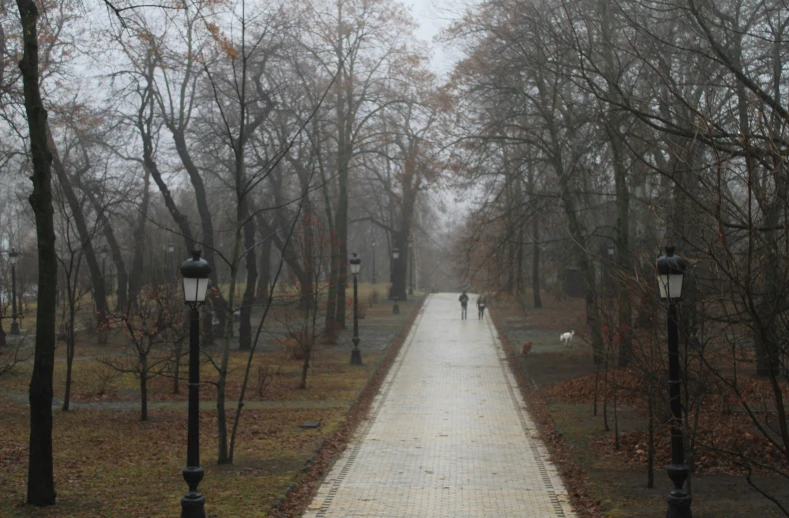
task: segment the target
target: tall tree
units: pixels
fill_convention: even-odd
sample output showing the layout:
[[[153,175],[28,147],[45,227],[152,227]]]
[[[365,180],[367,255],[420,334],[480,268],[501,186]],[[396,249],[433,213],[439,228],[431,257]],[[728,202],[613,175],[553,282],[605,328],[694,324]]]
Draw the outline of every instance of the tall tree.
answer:
[[[33,165],[33,190],[29,200],[35,216],[38,258],[38,296],[35,347],[35,358],[29,392],[30,414],[30,434],[27,503],[39,506],[54,505],[56,497],[54,482],[52,442],[52,407],[58,261],[55,246],[54,210],[52,198],[51,152],[48,145],[47,130],[47,113],[42,100],[39,78],[38,8],[33,0],[16,0],[21,20],[24,49],[23,57],[19,64],[23,81],[25,108],[28,124],[31,158]]]

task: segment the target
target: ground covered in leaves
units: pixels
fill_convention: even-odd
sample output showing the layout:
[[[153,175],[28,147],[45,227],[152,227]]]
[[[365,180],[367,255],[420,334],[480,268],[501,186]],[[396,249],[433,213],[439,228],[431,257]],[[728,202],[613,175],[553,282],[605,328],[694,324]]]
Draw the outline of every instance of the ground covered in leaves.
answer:
[[[180,394],[173,394],[173,378],[157,378],[150,383],[149,421],[140,422],[138,385],[133,376],[112,373],[99,359],[121,353],[123,345],[120,339],[104,347],[78,343],[71,410],[61,411],[65,370],[63,350],[59,350],[55,379],[54,442],[57,506],[40,509],[25,505],[29,420],[25,391],[31,366],[24,364],[0,380],[0,488],[0,517],[113,517],[171,517],[180,514],[180,499],[187,489],[180,474],[185,462],[186,422],[186,385],[180,386]],[[270,342],[255,357],[253,373],[238,431],[233,465],[216,465],[217,448],[214,370],[208,363],[201,368],[205,384],[201,392],[201,464],[207,472],[199,488],[206,497],[208,517],[298,516],[336,453],[341,451],[356,421],[362,415],[418,310],[420,302],[400,302],[401,315],[391,316],[391,306],[384,301],[369,308],[360,324],[363,367],[348,365],[350,336],[342,332],[336,345],[323,343],[316,349],[305,389],[297,389],[302,363],[285,343]],[[231,429],[246,353],[232,351],[228,404]],[[319,421],[319,428],[302,428],[305,421]]]
[[[584,309],[582,299],[549,300],[542,309],[525,309],[513,300],[499,299],[493,306],[491,315],[508,350],[510,362],[519,376],[522,390],[558,465],[580,516],[641,517],[665,517],[666,497],[672,487],[665,470],[670,461],[669,428],[661,422],[654,430],[654,488],[647,488],[649,438],[646,404],[639,389],[642,379],[635,370],[609,369],[608,398],[603,398],[603,379],[595,369],[591,354],[583,335]],[[750,486],[746,479],[747,471],[737,459],[740,454],[760,461],[762,468],[753,468],[751,479],[764,491],[780,501],[789,502],[789,489],[784,478],[770,473],[770,467],[788,471],[785,459],[749,422],[733,394],[713,381],[708,388],[710,394],[698,415],[694,467],[691,482],[693,517],[746,518],[784,516],[777,506]],[[740,382],[754,408],[769,409],[771,394],[767,380],[747,379]],[[576,333],[571,347],[564,347],[558,338],[561,333],[574,329]]]

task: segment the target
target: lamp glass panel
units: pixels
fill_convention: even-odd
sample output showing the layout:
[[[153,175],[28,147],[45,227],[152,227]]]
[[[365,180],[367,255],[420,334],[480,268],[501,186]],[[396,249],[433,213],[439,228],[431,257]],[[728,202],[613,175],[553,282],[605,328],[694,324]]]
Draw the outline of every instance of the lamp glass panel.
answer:
[[[193,278],[183,278],[184,294],[184,298],[186,302],[197,302],[198,283],[199,279]]]
[[[183,278],[184,292],[185,302],[205,302],[206,294],[210,279],[206,278]]]
[[[360,271],[360,264],[356,263],[358,264],[351,263],[350,268],[351,272],[353,275],[357,275]]]
[[[660,292],[660,296],[663,300],[667,298],[674,299],[681,298],[683,281],[684,274],[668,274],[666,275],[658,275],[658,280]]]
[[[675,299],[680,298],[682,293],[683,282],[684,274],[673,274],[668,276],[669,277],[668,292],[669,298]]]
[[[197,295],[197,302],[201,302],[205,301],[210,280],[209,278],[202,278],[198,280]]]
[[[668,289],[669,275],[658,275],[658,280],[660,296],[663,300],[664,299],[668,298]]]

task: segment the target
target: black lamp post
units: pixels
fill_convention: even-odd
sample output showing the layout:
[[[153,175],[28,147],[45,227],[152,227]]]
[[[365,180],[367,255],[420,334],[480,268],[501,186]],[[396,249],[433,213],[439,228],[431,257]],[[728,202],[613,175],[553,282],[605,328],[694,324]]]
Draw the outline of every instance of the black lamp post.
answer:
[[[377,244],[375,240],[374,239],[371,243],[372,247],[372,284],[374,285],[377,283],[376,270],[375,252],[376,244]]]
[[[349,261],[350,265],[350,270],[353,275],[354,284],[353,299],[353,336],[352,340],[354,345],[350,361],[350,365],[362,365],[361,353],[358,347],[359,342],[358,327],[358,286],[357,278],[360,271],[361,260],[354,251],[353,256]]]
[[[16,295],[16,290],[15,267],[19,254],[16,250],[12,248],[9,253],[9,261],[11,265],[12,277],[12,321],[9,333],[11,335],[19,335],[20,333],[17,317],[18,319],[18,313]]]
[[[668,474],[675,486],[667,498],[668,504],[667,518],[691,518],[691,497],[683,487],[690,471],[685,464],[682,424],[682,405],[680,397],[680,375],[678,317],[677,303],[681,299],[684,274],[688,265],[684,258],[674,255],[674,246],[667,246],[665,255],[658,258],[657,263],[659,290],[661,298],[668,299],[668,322],[667,326],[669,357],[669,399],[671,415],[671,463],[668,468]]]
[[[399,258],[399,248],[396,247],[392,249],[393,266],[392,267],[392,287],[394,304],[393,305],[393,314],[399,314],[398,298],[396,293],[394,293],[394,281],[395,281],[394,277],[395,267],[396,263]]]
[[[190,307],[189,377],[187,460],[187,465],[183,472],[183,477],[190,488],[181,500],[182,509],[181,518],[205,518],[205,497],[197,491],[197,487],[204,475],[204,469],[200,466],[199,453],[199,385],[200,381],[199,362],[199,335],[200,331],[198,307],[204,303],[209,282],[209,276],[212,270],[208,262],[200,257],[201,252],[196,250],[192,252],[192,258],[186,260],[181,267],[183,278],[184,296],[186,304]]]

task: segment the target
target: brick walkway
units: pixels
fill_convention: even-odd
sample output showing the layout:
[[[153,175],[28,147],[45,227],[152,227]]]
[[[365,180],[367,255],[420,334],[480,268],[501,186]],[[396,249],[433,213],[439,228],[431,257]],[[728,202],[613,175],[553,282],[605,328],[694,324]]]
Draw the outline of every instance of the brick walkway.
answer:
[[[574,517],[563,485],[537,433],[508,367],[494,328],[487,318],[478,321],[472,295],[468,320],[460,320],[459,294],[438,294],[430,296],[374,402],[368,419],[361,424],[349,446],[327,476],[304,516],[309,517],[420,517]]]

